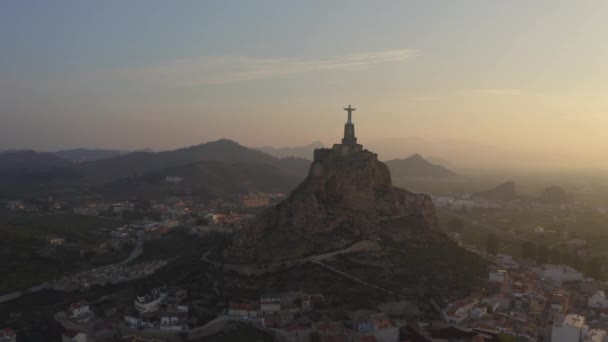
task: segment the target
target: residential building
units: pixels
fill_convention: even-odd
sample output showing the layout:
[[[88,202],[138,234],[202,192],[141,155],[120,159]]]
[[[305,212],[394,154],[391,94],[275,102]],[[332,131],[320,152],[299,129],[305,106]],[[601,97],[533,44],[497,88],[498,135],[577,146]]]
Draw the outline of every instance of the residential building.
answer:
[[[591,308],[597,308],[599,309],[608,308],[608,300],[604,292],[600,290],[596,292],[588,299],[588,306]]]
[[[256,303],[244,303],[232,302],[229,303],[228,314],[229,316],[244,317],[257,317],[258,313],[259,305]]]
[[[604,330],[596,329],[592,329],[582,336],[581,342],[603,342],[607,340],[608,340],[608,333]]]
[[[16,342],[16,335],[15,331],[10,328],[5,328],[0,330],[0,342]]]
[[[557,283],[579,281],[583,281],[583,274],[575,270],[571,267],[563,265],[541,265],[543,266],[535,267],[533,270],[540,278],[547,281],[551,281]]]
[[[551,336],[551,342],[576,342],[581,340],[589,331],[589,327],[585,323],[585,319],[583,316],[572,314],[558,316],[552,327]]]
[[[71,304],[67,309],[65,313],[68,318],[74,323],[82,325],[87,323],[94,317],[94,313],[90,309],[89,305],[87,301],[82,300],[76,303]]]
[[[495,270],[497,271],[490,272],[489,275],[489,281],[492,282],[497,282],[503,284],[508,281],[508,272],[505,270]]]
[[[163,288],[155,288],[147,294],[143,296],[139,296],[135,299],[134,304],[136,309],[142,314],[147,313],[156,312],[167,296],[167,291]]]
[[[87,342],[88,340],[87,336],[85,333],[77,331],[72,330],[68,330],[63,333],[62,338],[62,342]]]
[[[187,314],[181,313],[163,313],[160,318],[160,329],[165,330],[187,330],[188,326],[187,325]]]
[[[278,313],[281,309],[281,294],[269,294],[261,296],[260,301],[260,311],[262,315],[272,315]]]
[[[469,316],[475,307],[480,301],[475,298],[469,297],[449,304],[447,308],[443,312],[445,319],[450,323],[456,324],[460,324],[464,322]]]

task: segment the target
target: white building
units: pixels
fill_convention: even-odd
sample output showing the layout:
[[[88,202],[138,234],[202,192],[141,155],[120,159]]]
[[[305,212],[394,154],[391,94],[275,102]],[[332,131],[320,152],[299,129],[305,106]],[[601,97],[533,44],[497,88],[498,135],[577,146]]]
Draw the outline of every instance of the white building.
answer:
[[[166,313],[161,315],[160,325],[160,329],[165,330],[177,330],[175,331],[183,330],[187,330],[187,325],[185,321],[180,314],[173,313]]]
[[[68,318],[72,321],[78,324],[85,324],[91,320],[94,316],[93,312],[90,309],[89,305],[87,301],[82,300],[76,303],[71,304],[67,309],[65,313]]]
[[[167,291],[161,288],[156,288],[149,293],[143,296],[139,296],[135,299],[134,304],[135,308],[142,314],[147,313],[156,312],[167,296]]]
[[[563,265],[541,265],[543,266],[535,267],[533,270],[538,276],[544,280],[551,281],[558,283],[574,281],[583,281],[583,274],[575,270],[571,267]]]
[[[605,295],[604,291],[599,290],[593,295],[588,299],[588,306],[592,308],[598,308],[600,309],[604,308],[608,308],[608,300]]]
[[[85,333],[71,330],[67,330],[69,331],[64,332],[62,336],[62,342],[87,342],[87,336]]]
[[[593,329],[589,331],[582,337],[581,342],[603,342],[607,340],[608,338],[608,334],[605,330]]]
[[[502,284],[506,282],[508,278],[508,274],[506,270],[498,270],[489,273],[489,281],[492,282],[498,282]]]
[[[551,342],[574,342],[581,341],[589,332],[589,327],[585,323],[585,319],[583,316],[572,314],[567,315],[562,315],[557,318],[552,326],[551,337]]]
[[[16,342],[16,334],[12,329],[8,328],[3,328],[5,329],[0,330],[0,342]]]
[[[278,313],[281,309],[281,296],[278,294],[270,294],[264,295],[260,298],[260,311],[262,315],[270,315]]]

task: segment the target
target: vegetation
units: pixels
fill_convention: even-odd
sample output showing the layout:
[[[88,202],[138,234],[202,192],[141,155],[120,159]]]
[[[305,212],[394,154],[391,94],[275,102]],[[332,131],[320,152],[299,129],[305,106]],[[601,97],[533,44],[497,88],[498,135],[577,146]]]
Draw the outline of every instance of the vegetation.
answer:
[[[96,266],[115,262],[125,257],[128,251],[123,250],[113,250],[105,254],[93,252],[93,248],[104,242],[107,237],[97,233],[100,228],[114,228],[125,224],[118,220],[89,216],[66,214],[60,215],[13,215],[0,218],[0,272],[8,276],[0,277],[0,294],[22,289],[69,274],[77,273],[78,271]],[[48,241],[51,236],[65,238],[65,246],[51,246]]]

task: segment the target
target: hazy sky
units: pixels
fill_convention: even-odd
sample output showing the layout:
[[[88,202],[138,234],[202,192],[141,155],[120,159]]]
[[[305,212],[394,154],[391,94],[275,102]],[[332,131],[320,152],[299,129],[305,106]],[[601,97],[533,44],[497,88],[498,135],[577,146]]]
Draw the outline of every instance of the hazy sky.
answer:
[[[340,109],[350,103],[359,109],[353,114],[361,143],[415,136],[432,141],[466,141],[510,152],[509,156],[554,154],[579,166],[608,166],[608,15],[608,1],[428,1],[244,1],[60,1],[1,0],[0,4],[0,148],[60,149],[69,147],[138,148],[172,148],[227,137],[248,145],[298,145],[320,140],[328,144],[339,140],[347,113]]]

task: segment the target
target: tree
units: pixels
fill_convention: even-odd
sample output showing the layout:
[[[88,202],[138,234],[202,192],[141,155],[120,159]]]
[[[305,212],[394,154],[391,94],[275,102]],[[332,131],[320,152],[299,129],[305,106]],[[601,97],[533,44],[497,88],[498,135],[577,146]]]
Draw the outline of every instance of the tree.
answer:
[[[562,260],[561,251],[556,247],[552,248],[550,250],[549,256],[551,263],[556,264],[561,264],[562,262]]]
[[[602,261],[599,257],[594,257],[587,263],[585,269],[585,273],[589,276],[597,280],[601,280],[602,278]]]
[[[537,245],[530,241],[524,241],[522,245],[522,256],[525,258],[532,260],[536,260],[537,252]]]
[[[549,250],[547,246],[545,245],[541,245],[537,247],[537,258],[536,260],[538,264],[545,264],[549,262]]]
[[[496,255],[499,251],[499,247],[500,243],[498,238],[495,233],[489,233],[488,236],[486,246],[486,251],[492,255]]]

